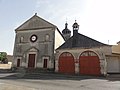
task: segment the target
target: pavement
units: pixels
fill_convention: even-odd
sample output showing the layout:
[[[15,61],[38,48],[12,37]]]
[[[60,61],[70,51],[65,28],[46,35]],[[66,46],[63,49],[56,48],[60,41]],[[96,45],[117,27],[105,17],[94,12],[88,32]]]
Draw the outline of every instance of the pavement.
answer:
[[[15,85],[11,84],[0,83],[0,90],[35,90],[35,88],[28,87],[24,86]]]
[[[120,90],[120,76],[119,74],[115,75],[117,74],[108,75],[107,77],[100,76],[102,77],[93,76],[73,75],[66,75],[54,73],[40,73],[40,77],[38,78],[28,78],[24,77],[24,78],[17,76],[20,74],[18,73],[0,73],[0,90]]]

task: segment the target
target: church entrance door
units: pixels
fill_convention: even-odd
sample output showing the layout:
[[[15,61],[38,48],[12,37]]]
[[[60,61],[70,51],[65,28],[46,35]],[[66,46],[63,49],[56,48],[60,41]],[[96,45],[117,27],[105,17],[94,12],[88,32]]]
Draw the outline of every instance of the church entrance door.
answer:
[[[28,68],[34,68],[35,66],[35,58],[36,54],[29,54],[28,64]]]

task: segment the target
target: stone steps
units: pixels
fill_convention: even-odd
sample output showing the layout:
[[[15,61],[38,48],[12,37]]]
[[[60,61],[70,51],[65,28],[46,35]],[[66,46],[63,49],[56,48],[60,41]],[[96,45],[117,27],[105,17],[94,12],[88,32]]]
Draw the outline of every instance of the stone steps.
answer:
[[[120,74],[108,74],[106,77],[106,79],[113,81],[120,81]]]
[[[53,76],[53,75],[49,73],[26,73],[23,78],[32,79],[34,79],[45,78],[48,77],[46,78],[51,77]]]
[[[26,73],[39,73],[50,72],[54,72],[54,70],[44,69],[26,69]]]
[[[20,68],[15,71],[19,74],[15,75],[20,78],[25,78],[32,79],[36,78],[34,79],[40,78],[44,76],[48,76],[50,72],[51,73],[55,73],[54,72],[53,70],[43,69],[28,69]]]
[[[11,73],[13,71],[10,69],[0,69],[0,73]]]
[[[101,78],[102,79],[106,77],[94,76],[80,75],[72,75],[64,74],[49,72],[50,73],[46,72],[42,73],[44,72],[40,73],[26,73],[23,78],[28,79],[71,79],[69,80],[73,79],[78,80],[83,79],[96,78]]]

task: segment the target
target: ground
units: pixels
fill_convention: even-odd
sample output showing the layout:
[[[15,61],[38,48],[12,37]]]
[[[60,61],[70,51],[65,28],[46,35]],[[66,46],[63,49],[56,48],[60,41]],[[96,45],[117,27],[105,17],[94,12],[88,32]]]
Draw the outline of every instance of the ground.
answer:
[[[10,76],[12,73],[2,73],[4,74],[0,74],[0,90],[120,90],[120,81],[118,77],[118,79],[102,77],[88,76],[76,76],[58,75],[54,74],[50,75],[46,74],[48,75],[41,74],[41,77],[38,79],[17,78]]]

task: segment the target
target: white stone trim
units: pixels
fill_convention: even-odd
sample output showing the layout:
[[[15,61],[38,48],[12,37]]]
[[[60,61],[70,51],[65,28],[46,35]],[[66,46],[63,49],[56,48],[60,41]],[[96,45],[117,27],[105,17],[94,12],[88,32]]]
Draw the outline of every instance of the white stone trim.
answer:
[[[37,29],[33,30],[35,29],[31,30],[33,29],[27,30],[15,31],[18,33],[16,34],[23,33],[27,33],[34,32],[32,33],[39,32],[45,31],[43,32],[47,31],[46,32],[54,29],[51,28],[46,28],[48,29]]]
[[[28,68],[28,66],[29,54],[35,54],[35,67],[33,68],[36,68],[37,64],[37,52],[36,51],[32,51],[32,49],[27,53],[27,57],[26,68]]]
[[[50,57],[48,56],[43,56],[42,59],[42,69],[44,66],[44,59],[47,59],[47,68],[51,68],[51,64]]]

